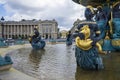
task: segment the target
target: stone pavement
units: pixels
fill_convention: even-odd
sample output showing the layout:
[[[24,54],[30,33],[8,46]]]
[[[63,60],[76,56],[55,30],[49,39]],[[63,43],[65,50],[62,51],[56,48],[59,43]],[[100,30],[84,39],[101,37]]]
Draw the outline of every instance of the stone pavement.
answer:
[[[9,69],[11,70],[0,72],[0,80],[38,80],[34,78],[27,75],[23,73],[18,71],[19,70],[15,70],[14,68]]]

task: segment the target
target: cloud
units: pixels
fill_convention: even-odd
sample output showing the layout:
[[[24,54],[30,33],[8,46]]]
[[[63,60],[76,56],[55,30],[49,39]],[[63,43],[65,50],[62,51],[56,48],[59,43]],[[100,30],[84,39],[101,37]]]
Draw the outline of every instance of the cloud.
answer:
[[[68,31],[72,28],[62,27],[64,26],[58,26],[60,29],[60,31],[64,30]]]
[[[0,0],[0,4],[3,4],[7,1],[4,0]]]
[[[8,20],[19,20],[23,18],[26,19],[39,19],[43,20],[47,19],[50,20],[55,19],[58,23],[59,27],[62,26],[60,27],[70,28],[72,27],[75,20],[77,20],[77,18],[82,19],[84,19],[84,7],[75,3],[71,0],[58,0],[60,1],[56,0],[7,0],[4,2],[4,6],[3,6],[8,14],[4,17]]]

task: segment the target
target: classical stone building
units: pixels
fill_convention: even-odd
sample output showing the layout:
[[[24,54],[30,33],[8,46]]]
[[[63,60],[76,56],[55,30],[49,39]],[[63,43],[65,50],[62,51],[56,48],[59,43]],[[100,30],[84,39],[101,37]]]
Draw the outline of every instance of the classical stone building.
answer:
[[[64,30],[62,30],[61,32],[60,30],[61,36],[61,38],[66,38],[67,36],[68,31]]]
[[[49,39],[54,38],[54,39],[58,38],[58,24],[57,23],[54,19],[50,21],[51,20],[48,20],[40,21],[40,24],[38,25],[39,31],[44,38]]]
[[[33,29],[36,27],[38,27],[38,29],[42,37],[44,37],[46,39],[54,38],[55,40],[58,36],[58,24],[54,19],[52,20],[42,20],[44,21],[40,20],[34,20],[36,19],[31,20],[27,20],[23,19],[20,21],[8,21],[0,22],[0,31],[1,29],[0,33],[0,37],[4,36],[2,37],[6,39],[10,38],[17,39],[19,37],[26,38],[30,35],[32,34],[33,36]]]

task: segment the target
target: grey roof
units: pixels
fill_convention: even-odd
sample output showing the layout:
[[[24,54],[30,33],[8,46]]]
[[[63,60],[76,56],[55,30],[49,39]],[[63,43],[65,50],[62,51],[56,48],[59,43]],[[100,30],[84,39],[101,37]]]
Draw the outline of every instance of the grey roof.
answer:
[[[6,21],[2,23],[5,25],[38,25],[39,23],[39,21],[26,20],[24,21]]]
[[[58,23],[54,20],[46,20],[40,21],[42,20],[34,20],[36,19],[32,20],[27,20],[23,19],[20,21],[8,21],[0,22],[1,25],[3,23],[5,25],[37,25],[41,23],[56,23],[56,24]]]

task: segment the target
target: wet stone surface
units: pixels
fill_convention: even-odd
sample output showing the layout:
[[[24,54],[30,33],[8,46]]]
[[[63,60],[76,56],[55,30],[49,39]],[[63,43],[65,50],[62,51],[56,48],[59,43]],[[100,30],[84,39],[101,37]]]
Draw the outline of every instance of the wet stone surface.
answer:
[[[74,46],[67,46],[64,44],[57,44],[55,45],[47,45],[44,50],[42,50],[36,51],[31,49],[33,48],[24,48],[13,51],[9,53],[14,63],[13,66],[16,69],[33,77],[37,78],[41,80],[120,80],[119,73],[120,75],[120,52],[115,52],[105,55],[101,55],[103,59],[104,67],[106,67],[102,70],[97,71],[89,70],[84,70],[77,66],[76,67],[76,62],[74,50]]]

